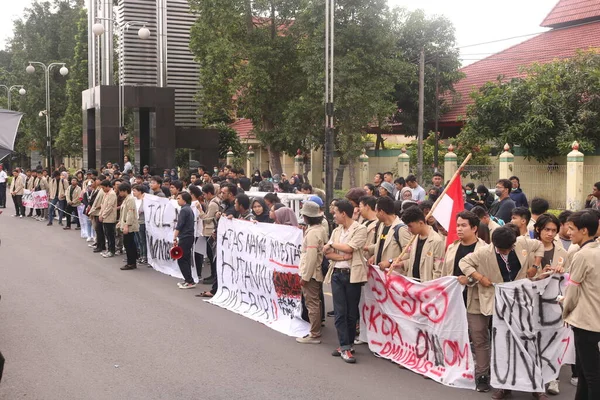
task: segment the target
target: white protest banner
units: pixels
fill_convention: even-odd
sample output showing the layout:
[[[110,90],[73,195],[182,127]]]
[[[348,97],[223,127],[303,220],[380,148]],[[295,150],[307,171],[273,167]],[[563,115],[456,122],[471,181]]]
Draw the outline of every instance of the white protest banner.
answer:
[[[29,208],[33,208],[34,206],[33,196],[33,192],[29,190],[25,189],[23,190],[22,203],[23,207]]]
[[[173,246],[173,237],[175,228],[177,223],[178,211],[169,199],[158,197],[153,195],[145,194],[143,200],[143,206],[145,219],[148,254],[147,255],[149,264],[156,270],[165,274],[182,279],[183,277],[176,261],[171,258],[170,251]],[[192,275],[195,281],[197,281],[197,273],[195,268],[192,268]]]
[[[48,208],[48,199],[47,194],[45,190],[43,190],[39,191],[33,192],[33,204],[34,204],[33,208],[37,209],[41,209]]]
[[[446,385],[461,388],[474,389],[474,364],[468,337],[466,311],[463,299],[463,287],[455,277],[445,277],[424,283],[420,283],[399,275],[388,275],[377,268],[370,266],[368,279],[360,305],[360,339],[367,342],[371,351],[404,367]]]
[[[302,237],[302,231],[294,227],[273,224],[259,223],[221,218],[219,222],[217,240],[217,273],[219,285],[218,291],[209,302],[264,324],[282,333],[292,336],[304,336],[309,333],[310,327],[308,323],[301,319],[301,285],[298,270]]]
[[[533,281],[527,279],[496,285],[492,337],[491,381],[492,387],[529,392],[544,392],[546,384],[558,377],[561,365],[575,363],[574,343],[571,329],[564,326],[562,318],[562,305],[557,302],[557,297],[564,294],[566,281],[563,275],[554,275],[543,280]]]

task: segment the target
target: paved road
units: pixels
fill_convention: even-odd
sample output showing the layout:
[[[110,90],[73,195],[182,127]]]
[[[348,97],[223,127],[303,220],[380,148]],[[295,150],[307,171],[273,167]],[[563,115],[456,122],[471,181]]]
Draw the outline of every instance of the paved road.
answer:
[[[9,216],[11,209],[0,215],[0,295],[0,348],[7,359],[4,379],[0,387],[0,400],[135,399],[329,399],[489,399],[490,395],[445,387],[370,355],[366,346],[357,346],[358,364],[348,365],[329,354],[336,344],[332,320],[328,318],[323,345],[298,345],[293,339],[250,320],[204,302],[194,296],[200,289],[184,291],[176,289],[176,280],[147,268],[131,271],[120,271],[121,257],[107,260],[90,251],[77,231],[64,232],[59,226],[48,227],[31,219],[17,219]],[[565,370],[560,399],[574,398],[574,388],[568,384],[568,376]],[[531,395],[519,394],[516,399],[530,399]]]

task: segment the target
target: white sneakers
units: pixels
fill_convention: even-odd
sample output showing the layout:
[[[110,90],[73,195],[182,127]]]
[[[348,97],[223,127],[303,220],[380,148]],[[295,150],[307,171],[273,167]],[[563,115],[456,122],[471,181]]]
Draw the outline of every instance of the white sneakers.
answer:
[[[559,386],[559,382],[558,380],[554,380],[548,383],[547,393],[551,394],[552,395],[557,395],[560,393]]]
[[[180,282],[177,284],[180,289],[191,289],[196,287],[196,284],[194,283]]]

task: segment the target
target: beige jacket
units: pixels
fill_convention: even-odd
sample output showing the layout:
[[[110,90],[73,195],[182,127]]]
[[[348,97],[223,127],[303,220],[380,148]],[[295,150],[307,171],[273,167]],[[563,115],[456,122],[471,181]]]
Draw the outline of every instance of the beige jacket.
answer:
[[[75,188],[73,191],[73,195],[71,197],[71,186],[65,190],[65,197],[68,205],[70,205],[74,207],[76,207],[81,204],[80,196],[82,191],[81,187],[77,186]]]
[[[117,223],[117,197],[112,187],[109,192],[103,195],[101,208],[99,216],[102,218],[102,223]]]
[[[466,256],[460,261],[459,266],[465,275],[469,276],[475,272],[478,272],[489,279],[493,283],[504,283],[498,264],[495,247],[491,244],[479,248],[474,252]],[[486,287],[478,284],[468,289],[467,300],[467,313],[474,314],[492,315],[494,302],[495,290],[494,286]],[[534,264],[535,257],[543,257],[543,247],[540,241],[530,239],[523,237],[518,237],[515,246],[515,252],[522,267],[514,280],[523,279],[527,277],[527,272]]]
[[[367,230],[365,226],[355,221],[348,229],[348,234],[346,244],[354,249],[351,260],[349,262],[351,267],[350,278],[350,283],[361,283],[367,281],[367,268],[366,261],[363,256],[363,248],[366,244],[367,234]],[[338,226],[332,233],[330,241],[332,243],[340,243],[340,236],[342,232],[343,226]],[[336,261],[331,261],[329,270],[325,279],[325,283],[330,283],[332,274],[336,264]]]
[[[592,242],[587,244],[573,255],[570,277],[570,283],[567,287],[563,308],[563,319],[569,324],[578,328],[594,332],[600,332],[600,245],[596,242]]]
[[[363,221],[363,225],[367,228],[367,234],[366,247],[368,248],[372,244],[375,242],[376,234],[376,229],[378,224],[378,220],[374,220],[369,223],[364,223]],[[368,259],[370,255],[368,250],[363,252],[366,259],[367,258]]]
[[[501,226],[490,218],[488,225],[488,228],[490,232],[490,238],[495,230]]]
[[[40,178],[40,183],[39,181],[40,190],[44,190],[47,192],[49,191],[49,187],[48,178],[43,176],[41,177]]]
[[[93,203],[90,208],[89,215],[91,217],[98,217],[100,214],[102,204],[104,195],[103,189],[99,188],[94,189],[99,192],[98,193]]]
[[[199,216],[202,220],[203,224],[203,231],[202,236],[209,237],[213,235],[216,226],[215,221],[215,216],[218,211],[220,206],[220,199],[216,196],[208,202],[207,207],[207,211],[203,212],[199,211]]]
[[[381,258],[379,262],[395,259],[402,253],[401,245],[403,249],[410,241],[411,235],[406,226],[399,227],[398,236],[400,243],[400,247],[394,236],[396,226],[397,226],[403,223],[397,216],[392,223],[383,243],[383,248]],[[374,244],[369,244],[369,256],[376,256],[379,248],[382,234],[385,227],[384,223],[380,223],[375,236],[376,240]],[[406,241],[406,237],[408,234],[408,241]]]
[[[299,273],[302,280],[307,282],[314,278],[317,282],[322,282],[324,278],[322,272],[321,266],[323,258],[323,246],[327,243],[328,237],[325,228],[321,225],[308,226],[304,234],[300,259]]]
[[[50,178],[49,185],[49,189],[48,198],[53,200],[54,196],[54,195],[57,190],[58,189],[58,199],[60,200],[64,200],[66,196],[65,193],[65,189],[69,187],[70,186],[66,179],[59,179],[58,183],[57,182],[55,178]]]
[[[453,276],[454,272],[454,265],[455,263],[457,250],[459,249],[461,241],[457,240],[451,244],[447,248],[444,261],[442,268],[441,276]],[[487,245],[486,242],[478,238],[478,241],[476,242],[475,249],[476,250]]]
[[[40,181],[40,178],[38,177],[30,177],[28,181],[27,180],[27,185],[26,189],[27,189],[33,192],[35,190],[38,185]]]
[[[120,219],[116,227],[122,230],[126,224],[130,233],[139,231],[139,220],[135,202],[135,198],[131,195],[128,195],[123,201],[121,205],[120,214]]]
[[[422,249],[420,264],[419,266],[421,282],[426,282],[440,277],[444,261],[445,251],[445,239],[440,235],[435,232],[431,226],[429,226],[429,233]],[[406,276],[412,277],[412,269],[415,261],[417,242],[418,238],[417,237],[409,249],[409,255],[408,264],[405,260],[402,274]]]
[[[10,193],[16,195],[23,195],[25,187],[25,183],[23,178],[21,177],[23,176],[18,175],[17,177],[13,177],[10,187]]]

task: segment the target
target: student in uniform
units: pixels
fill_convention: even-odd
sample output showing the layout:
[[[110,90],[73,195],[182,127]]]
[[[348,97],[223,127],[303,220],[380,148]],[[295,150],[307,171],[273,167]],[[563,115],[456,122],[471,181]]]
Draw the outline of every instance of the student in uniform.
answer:
[[[72,219],[76,221],[77,226],[77,230],[81,229],[81,225],[78,216],[77,212],[77,208],[81,202],[80,196],[82,190],[76,177],[71,178],[71,186],[66,190],[66,194],[65,198],[66,202],[66,226],[62,229],[67,230],[71,230],[71,225]]]
[[[108,244],[108,250],[102,254],[103,257],[108,258],[114,257],[116,248],[116,234],[117,210],[117,196],[113,189],[109,180],[104,180],[101,184],[101,188],[104,193],[99,217],[99,220],[103,227],[103,231]]]
[[[368,263],[371,265],[377,265],[383,270],[388,269],[400,255],[404,246],[406,246],[412,236],[405,225],[395,213],[395,205],[393,200],[388,197],[382,197],[377,200],[376,207],[376,214],[378,221],[374,241],[368,244],[368,248],[370,256]]]
[[[123,239],[127,260],[127,264],[120,268],[122,270],[131,270],[137,268],[137,251],[135,243],[135,235],[139,230],[139,217],[136,208],[135,199],[131,194],[131,187],[129,183],[121,183],[118,188],[119,196],[124,199],[121,205],[119,221],[116,227],[123,233]]]
[[[91,204],[88,213],[94,227],[96,235],[96,244],[91,246],[94,253],[100,253],[106,251],[106,240],[102,223],[99,219],[104,195],[101,184],[103,180],[104,176],[100,175],[95,178],[94,189],[90,198],[90,202]]]
[[[593,213],[586,211],[579,211],[572,214],[568,219],[568,224],[572,242],[580,248],[573,256],[570,271],[570,275],[563,306],[563,319],[573,328],[577,358],[578,380],[577,390],[575,400],[593,400],[600,399],[600,272],[600,250],[599,245],[595,238],[598,228],[598,217]]]
[[[437,278],[441,276],[444,259],[445,249],[445,239],[434,231],[432,227],[427,224],[424,213],[417,207],[412,207],[403,212],[402,221],[407,224],[409,230],[412,234],[417,236],[409,250],[409,259],[401,261],[393,267],[396,268],[401,267],[402,274],[422,282],[426,282]]]
[[[17,169],[13,169],[13,178],[9,188],[15,207],[15,213],[14,217],[18,217],[23,218],[25,213],[25,209],[22,204],[22,197],[24,192],[25,184],[24,180]]]

